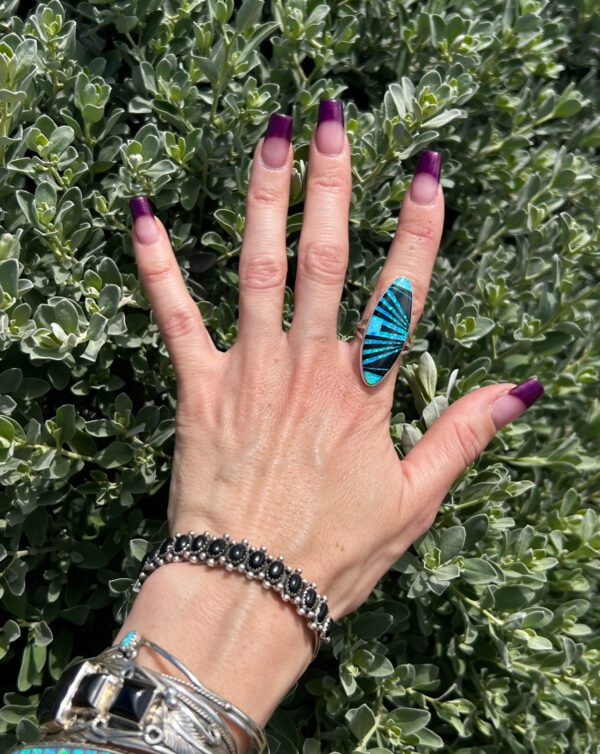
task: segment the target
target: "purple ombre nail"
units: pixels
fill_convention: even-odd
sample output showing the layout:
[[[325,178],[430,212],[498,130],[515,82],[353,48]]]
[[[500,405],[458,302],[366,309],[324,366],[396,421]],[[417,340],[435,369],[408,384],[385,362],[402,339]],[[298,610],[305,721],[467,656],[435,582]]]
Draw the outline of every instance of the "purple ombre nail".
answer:
[[[497,429],[503,427],[516,419],[524,413],[543,393],[544,389],[540,381],[535,377],[527,380],[513,388],[495,401],[491,409],[492,419]]]
[[[542,384],[538,379],[534,377],[525,381],[511,389],[508,394],[517,398],[523,402],[528,409],[544,392],[544,388]]]
[[[158,241],[159,233],[153,209],[148,197],[144,196],[137,196],[130,199],[130,208],[133,219],[134,233],[139,243],[145,246],[154,244]]]
[[[343,105],[340,100],[324,100],[320,102],[318,114],[318,120],[315,138],[317,148],[320,153],[333,157],[338,156],[342,153],[346,137],[345,131]]]
[[[278,169],[283,168],[288,159],[292,134],[292,128],[293,122],[291,116],[278,113],[274,113],[270,117],[261,151],[261,157],[264,164],[271,169]]]
[[[415,171],[415,176],[425,174],[431,175],[439,183],[441,174],[442,156],[439,152],[429,150],[425,150],[420,154]]]
[[[265,139],[275,138],[279,138],[283,139],[289,143],[291,142],[293,121],[291,116],[278,113],[275,113],[270,117],[265,136]]]
[[[422,205],[430,205],[434,202],[440,191],[439,181],[440,181],[442,157],[440,153],[428,150],[425,150],[420,154],[410,188],[410,197],[415,204]]]
[[[344,118],[343,103],[339,100],[331,99],[329,100],[322,100],[319,105],[317,125],[327,122],[335,122],[343,126],[344,124]]]
[[[147,196],[138,196],[130,199],[130,209],[134,221],[141,217],[148,217],[146,216],[154,217],[154,212]]]

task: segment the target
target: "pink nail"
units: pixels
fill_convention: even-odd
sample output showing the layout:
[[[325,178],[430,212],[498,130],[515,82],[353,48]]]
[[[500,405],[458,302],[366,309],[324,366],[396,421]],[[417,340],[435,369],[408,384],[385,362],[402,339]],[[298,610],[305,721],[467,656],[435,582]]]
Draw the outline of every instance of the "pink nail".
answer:
[[[536,378],[531,378],[514,387],[507,393],[496,400],[492,406],[492,418],[497,430],[513,421],[524,413],[543,394],[544,390],[542,383]]]

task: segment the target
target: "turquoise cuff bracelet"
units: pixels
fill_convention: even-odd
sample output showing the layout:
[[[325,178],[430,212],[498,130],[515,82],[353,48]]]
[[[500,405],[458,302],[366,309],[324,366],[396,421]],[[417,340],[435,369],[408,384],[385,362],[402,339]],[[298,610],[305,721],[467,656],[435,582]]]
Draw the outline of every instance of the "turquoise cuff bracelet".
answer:
[[[103,746],[99,747],[95,747],[91,745],[66,741],[62,742],[56,740],[53,744],[22,747],[11,750],[10,754],[118,754],[112,749],[107,749]]]
[[[179,533],[163,540],[161,544],[144,557],[137,582],[133,585],[133,592],[137,592],[151,573],[164,564],[176,562],[185,562],[225,567],[228,571],[235,571],[245,574],[247,578],[261,581],[263,586],[275,590],[285,602],[293,603],[298,614],[305,618],[308,626],[314,633],[316,640],[315,655],[318,650],[319,641],[329,642],[334,622],[330,615],[327,596],[318,594],[315,583],[302,578],[302,569],[295,569],[285,564],[283,556],[271,557],[264,546],[258,548],[251,546],[247,540],[233,541],[228,534],[216,537],[208,532],[197,534],[191,531],[186,534]]]

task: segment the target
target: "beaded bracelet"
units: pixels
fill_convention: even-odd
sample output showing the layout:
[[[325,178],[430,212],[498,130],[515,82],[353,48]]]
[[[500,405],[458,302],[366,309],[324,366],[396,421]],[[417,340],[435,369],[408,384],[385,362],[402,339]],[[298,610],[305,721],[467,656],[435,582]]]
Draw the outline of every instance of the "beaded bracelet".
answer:
[[[138,578],[133,587],[133,592],[138,592],[146,578],[161,565],[173,562],[187,562],[212,566],[224,566],[227,570],[245,573],[247,578],[260,580],[265,588],[271,588],[277,591],[283,600],[294,604],[298,614],[306,618],[307,625],[314,633],[317,641],[315,655],[318,650],[319,640],[329,643],[334,622],[329,613],[327,596],[318,594],[315,583],[302,578],[302,569],[295,569],[285,564],[283,556],[273,557],[268,554],[265,546],[258,548],[251,546],[246,538],[237,543],[226,533],[221,537],[205,532],[199,535],[191,531],[186,534],[178,533],[165,539],[144,557]]]

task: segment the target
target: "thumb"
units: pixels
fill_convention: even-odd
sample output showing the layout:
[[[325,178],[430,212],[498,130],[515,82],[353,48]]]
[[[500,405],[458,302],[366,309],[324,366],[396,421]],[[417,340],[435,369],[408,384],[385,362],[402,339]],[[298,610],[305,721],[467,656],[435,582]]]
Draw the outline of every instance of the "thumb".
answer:
[[[411,494],[407,496],[415,507],[415,522],[421,521],[425,531],[436,516],[438,506],[457,477],[478,457],[500,428],[513,421],[526,411],[545,391],[538,379],[532,377],[519,385],[499,384],[480,388],[464,396],[450,406],[433,424],[418,443],[407,455],[402,462],[406,480],[411,488]]]

